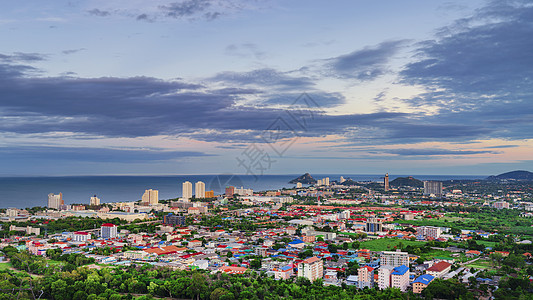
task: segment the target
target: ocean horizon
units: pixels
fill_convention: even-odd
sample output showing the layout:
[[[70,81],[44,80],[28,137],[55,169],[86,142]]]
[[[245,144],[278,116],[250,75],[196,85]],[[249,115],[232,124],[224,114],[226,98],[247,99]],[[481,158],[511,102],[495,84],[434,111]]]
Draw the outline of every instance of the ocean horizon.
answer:
[[[258,176],[248,175],[222,174],[218,175],[110,175],[63,176],[0,177],[0,188],[2,195],[0,202],[0,208],[24,208],[47,205],[47,194],[52,193],[57,194],[61,192],[66,204],[88,204],[91,196],[95,195],[100,198],[102,203],[133,201],[139,200],[146,189],[159,189],[159,199],[163,200],[181,197],[183,182],[189,181],[193,184],[198,181],[204,181],[207,190],[212,190],[217,194],[223,194],[226,186],[231,186],[250,188],[256,191],[261,191],[295,187],[295,185],[287,183],[302,174],[268,175]],[[402,175],[388,174],[391,181],[398,177],[412,176],[421,180],[457,180],[462,179],[471,180],[487,178],[487,175]],[[317,180],[328,176],[331,181],[339,180],[340,176],[358,181],[382,181],[384,175],[370,174],[310,174]]]

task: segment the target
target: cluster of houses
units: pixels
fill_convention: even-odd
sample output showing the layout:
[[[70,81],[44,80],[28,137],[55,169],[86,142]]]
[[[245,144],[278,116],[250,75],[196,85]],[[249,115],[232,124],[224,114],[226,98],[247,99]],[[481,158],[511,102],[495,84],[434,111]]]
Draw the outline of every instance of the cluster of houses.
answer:
[[[119,230],[115,224],[105,223],[100,229],[89,231],[75,231],[52,235],[45,239],[33,237],[24,237],[10,242],[22,250],[27,250],[36,255],[46,255],[46,250],[60,248],[65,253],[81,253],[96,260],[97,264],[126,265],[144,263],[176,269],[200,269],[231,274],[243,273],[251,269],[261,270],[277,279],[285,279],[295,276],[305,277],[312,281],[322,279],[325,284],[338,285],[344,283],[362,288],[378,287],[382,289],[389,287],[395,287],[405,291],[411,287],[415,293],[421,292],[434,278],[442,278],[449,273],[453,262],[436,259],[417,266],[412,266],[418,256],[398,251],[375,252],[364,249],[345,249],[341,247],[330,249],[330,244],[340,245],[352,242],[352,238],[340,236],[333,232],[319,231],[314,227],[303,227],[290,226],[283,228],[263,229],[250,236],[242,231],[211,228],[199,226],[174,226],[162,224],[155,233],[131,233],[126,230]],[[345,276],[348,262],[357,262],[359,266],[356,274]],[[107,247],[113,250],[109,255],[98,255],[96,249]],[[253,266],[253,261],[259,258],[262,263],[258,266]],[[341,212],[339,217],[348,217],[347,213]],[[18,245],[22,239],[26,243]],[[4,241],[4,246],[10,241]],[[307,252],[305,256],[300,255]]]

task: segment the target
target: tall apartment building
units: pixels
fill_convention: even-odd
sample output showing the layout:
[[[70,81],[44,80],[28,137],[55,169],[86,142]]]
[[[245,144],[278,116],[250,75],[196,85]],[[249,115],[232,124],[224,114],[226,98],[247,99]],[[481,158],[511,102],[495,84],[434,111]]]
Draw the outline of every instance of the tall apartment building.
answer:
[[[417,233],[416,231],[417,236],[421,236],[425,238],[427,238],[438,239],[442,233],[442,231],[440,227],[428,226],[422,226],[417,228]]]
[[[381,253],[380,260],[380,265],[383,266],[390,266],[394,267],[403,266],[401,265],[409,266],[409,255],[407,252],[393,251],[384,251]]]
[[[324,185],[329,186],[330,184],[330,178],[328,177],[325,178],[324,177],[322,181]]]
[[[48,208],[59,209],[60,207],[60,206],[64,205],[64,201],[62,197],[62,193],[60,193],[56,195],[52,193],[51,193],[49,194],[48,195]]]
[[[390,190],[389,181],[389,177],[388,173],[387,173],[384,178],[384,189],[385,191],[389,191]]]
[[[234,194],[237,194],[241,196],[252,196],[253,194],[253,190],[251,189],[246,189],[242,187],[240,188],[235,188],[234,190]]]
[[[381,232],[383,227],[382,222],[380,219],[373,218],[369,218],[365,224],[365,231],[368,232],[374,233],[375,232]]]
[[[95,195],[92,197],[90,197],[90,205],[92,206],[96,206],[100,205],[100,199]]]
[[[403,266],[395,267],[392,273],[391,274],[391,278],[390,280],[392,289],[393,288],[399,288],[402,292],[406,291],[409,285],[409,275],[410,277],[409,267],[405,265],[401,265]]]
[[[158,190],[157,190],[147,189],[149,190],[145,190],[144,194],[143,194],[141,202],[145,205],[157,205],[158,203]]]
[[[503,208],[509,209],[510,207],[509,203],[508,202],[501,201],[493,203],[493,207],[497,209],[505,209]]]
[[[184,226],[186,223],[186,218],[185,216],[175,215],[171,213],[169,214],[164,216],[163,220],[163,224],[172,225],[177,225]]]
[[[442,196],[443,185],[441,181],[424,181],[424,195],[432,196],[430,195],[432,195],[438,198],[441,198]]]
[[[402,289],[401,290],[405,292],[409,284],[409,267],[403,265],[396,267],[386,265],[380,267],[378,271],[378,287],[381,289],[386,289],[390,287]]]
[[[182,198],[187,199],[188,199],[192,198],[192,183],[188,181],[187,181],[182,184]]]
[[[101,225],[101,237],[105,239],[106,238],[110,238],[108,239],[115,238],[118,236],[118,226],[114,224],[110,223],[105,223]]]
[[[305,260],[298,264],[298,277],[305,277],[311,281],[312,282],[318,279],[323,277],[323,261],[317,257],[312,257]]]
[[[382,265],[378,270],[378,287],[383,290],[389,288],[391,285],[390,279],[391,274],[393,271],[394,267],[392,266]]]
[[[205,183],[201,181],[197,181],[195,185],[195,198],[205,198]]]
[[[358,286],[361,290],[362,289],[366,287],[369,288],[373,288],[374,284],[374,268],[368,266],[364,266],[358,269]]]
[[[225,188],[225,195],[229,197],[232,197],[235,193],[235,188],[234,186],[230,186]]]

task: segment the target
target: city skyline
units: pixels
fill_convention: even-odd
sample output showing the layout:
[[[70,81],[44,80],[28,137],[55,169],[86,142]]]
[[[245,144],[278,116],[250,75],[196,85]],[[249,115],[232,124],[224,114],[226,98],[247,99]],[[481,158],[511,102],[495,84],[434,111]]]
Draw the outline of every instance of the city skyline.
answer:
[[[533,170],[533,160],[531,82],[533,68],[531,35],[533,6],[526,1],[412,1],[408,2],[386,1],[338,1],[326,4],[316,1],[277,1],[203,0],[132,2],[78,1],[6,3],[0,4],[0,32],[7,42],[0,45],[0,162],[3,166],[0,176],[68,175],[243,174],[296,174],[306,172],[324,174],[455,174],[494,175],[513,170]],[[243,162],[254,151],[261,154],[261,167]],[[276,137],[280,125],[284,134]]]

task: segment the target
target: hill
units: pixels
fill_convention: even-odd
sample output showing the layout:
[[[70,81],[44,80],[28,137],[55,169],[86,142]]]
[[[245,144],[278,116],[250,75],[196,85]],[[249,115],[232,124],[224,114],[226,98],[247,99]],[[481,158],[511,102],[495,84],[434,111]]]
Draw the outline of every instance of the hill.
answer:
[[[295,184],[299,182],[299,183],[306,184],[316,184],[317,181],[308,173],[305,173],[305,174],[298,177],[288,182],[291,184]]]
[[[488,180],[514,180],[529,181],[533,181],[533,173],[528,171],[522,170],[516,170],[518,171],[513,171],[501,174],[494,176],[490,176],[486,179]]]
[[[409,176],[410,177],[399,177],[391,181],[389,185],[399,187],[403,186],[418,187],[423,187],[424,185],[422,181]]]

